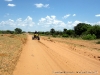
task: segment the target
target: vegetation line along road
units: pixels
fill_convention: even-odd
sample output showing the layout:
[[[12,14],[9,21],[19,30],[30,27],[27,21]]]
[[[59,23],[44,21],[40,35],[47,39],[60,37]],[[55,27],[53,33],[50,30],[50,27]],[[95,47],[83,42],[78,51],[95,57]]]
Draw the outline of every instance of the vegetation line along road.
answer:
[[[17,61],[18,60],[20,55],[22,51],[23,44],[25,44],[27,40],[27,36],[25,31],[21,31],[23,30],[19,28],[15,28],[14,31],[8,30],[0,30],[0,74],[3,75],[12,75],[13,71],[15,68]],[[100,25],[95,25],[93,26],[89,24],[84,23],[80,23],[78,24],[72,29],[66,30],[68,29],[64,28],[63,31],[58,31],[53,28],[49,30],[51,31],[38,31],[39,35],[42,36],[46,36],[49,38],[46,38],[51,40],[52,37],[59,37],[64,39],[66,39],[62,41],[66,42],[64,41],[68,42],[68,41],[68,37],[70,39],[75,38],[87,40],[94,40],[92,41],[96,44],[95,45],[91,43],[88,43],[92,45],[93,46],[89,46],[87,45],[89,44],[84,45],[83,43],[82,45],[78,44],[81,46],[88,46],[87,48],[89,48],[96,49],[100,51],[100,49],[97,44],[100,44]],[[70,44],[70,46],[67,44],[69,46],[66,47],[70,47],[72,48],[69,48],[69,50],[73,50],[72,49],[78,53],[82,54],[82,51],[84,56],[84,54],[92,58],[94,58],[100,61],[98,54],[97,55],[93,53],[94,51],[89,54],[87,53],[89,52],[80,48],[84,48],[82,47],[73,46],[73,48]],[[31,45],[35,43],[37,43],[38,44],[39,42],[33,41],[33,42],[29,42],[31,43]],[[42,40],[44,39],[41,40],[39,40],[44,42],[41,42],[42,43],[45,45],[46,45],[45,41]],[[69,41],[76,44],[78,42],[72,42],[74,41],[70,40]],[[27,32],[29,33],[33,35],[34,32]],[[63,48],[67,46],[65,46],[62,45],[62,47],[60,46],[57,46]],[[30,38],[31,35],[29,36],[28,34],[29,39],[31,39],[31,41],[32,41],[32,38]],[[47,47],[49,48],[48,46],[50,45],[50,40]],[[38,45],[35,46],[37,46],[37,50],[38,49]],[[51,49],[54,51],[55,51],[55,49]],[[42,45],[41,47],[43,47],[45,49]],[[48,61],[49,63],[51,62],[49,61]],[[37,63],[36,61],[35,65]],[[54,39],[55,40],[58,38]],[[59,44],[54,44],[57,45]],[[60,50],[59,48],[58,50]],[[46,52],[48,52],[47,50]],[[38,64],[40,64],[39,62]],[[81,42],[82,44],[82,41]],[[94,54],[91,54],[92,53]],[[37,61],[37,58],[36,59]]]
[[[97,44],[100,44],[100,25],[92,25],[84,23],[80,23],[76,25],[73,29],[69,29],[69,30],[66,28],[63,29],[63,31],[56,30],[53,28],[49,30],[51,31],[39,31],[39,34],[43,36],[46,35],[47,36],[51,36],[52,35],[54,37],[58,37],[71,38],[69,37],[73,38],[77,38],[87,40],[93,40],[98,39]],[[33,34],[35,32],[28,32]]]

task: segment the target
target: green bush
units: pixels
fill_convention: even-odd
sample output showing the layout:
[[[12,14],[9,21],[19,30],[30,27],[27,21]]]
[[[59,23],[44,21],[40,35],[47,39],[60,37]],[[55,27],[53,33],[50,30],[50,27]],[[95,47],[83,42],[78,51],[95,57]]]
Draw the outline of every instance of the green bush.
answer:
[[[51,39],[49,36],[48,39]]]
[[[22,29],[18,28],[16,28],[15,31],[16,34],[21,34],[22,33]]]
[[[56,37],[58,36],[54,34],[51,36]]]
[[[68,34],[62,34],[62,37],[68,37]]]
[[[89,29],[88,30],[87,32],[90,34],[95,34],[97,36],[95,37],[99,39],[100,37],[100,25],[95,25],[93,26]]]
[[[92,34],[89,34],[82,36],[82,39],[87,40],[92,40],[96,39],[96,35],[95,34],[91,35]]]
[[[100,44],[100,41],[98,41],[97,44]]]

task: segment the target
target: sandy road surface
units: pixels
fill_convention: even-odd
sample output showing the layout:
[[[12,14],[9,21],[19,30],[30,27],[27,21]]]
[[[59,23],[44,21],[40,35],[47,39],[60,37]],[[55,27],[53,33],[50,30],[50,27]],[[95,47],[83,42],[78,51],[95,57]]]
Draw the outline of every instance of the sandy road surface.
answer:
[[[32,35],[28,35],[28,40],[26,44],[23,49],[22,53],[19,59],[18,63],[14,72],[13,71],[13,75],[100,75],[100,61],[96,60],[80,54],[74,51],[68,49],[67,47],[68,46],[64,44],[64,46],[62,43],[52,42],[42,39],[40,41],[36,40],[31,40]]]

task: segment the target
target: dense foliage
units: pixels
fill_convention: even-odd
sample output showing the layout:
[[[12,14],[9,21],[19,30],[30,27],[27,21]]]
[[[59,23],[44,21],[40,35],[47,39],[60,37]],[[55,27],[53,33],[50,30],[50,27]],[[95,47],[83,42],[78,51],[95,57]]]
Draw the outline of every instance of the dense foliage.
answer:
[[[65,28],[64,27],[63,31],[57,31],[53,28],[49,30],[51,31],[43,32],[38,32],[42,35],[50,35],[54,37],[76,37],[80,38],[81,37],[83,39],[87,40],[100,39],[100,25],[92,25],[84,23],[80,23],[76,25],[73,30],[69,29],[69,30]]]
[[[78,25],[74,27],[75,34],[80,36],[81,35],[86,33],[89,28],[91,28],[91,25],[83,23],[79,23]]]
[[[93,26],[89,29],[88,30],[87,32],[90,34],[95,34],[97,38],[100,38],[100,26],[99,25],[95,25]]]
[[[88,35],[84,35],[83,34],[82,39],[87,40],[92,40],[96,39],[96,35],[95,34],[91,35],[93,34],[86,34]]]
[[[18,28],[16,28],[15,31],[16,34],[21,34],[22,33],[22,29]]]
[[[0,34],[18,34],[25,33],[25,31],[21,31],[23,30],[19,28],[15,28],[12,32],[12,30],[0,30]]]
[[[50,31],[51,36],[52,35],[55,34],[55,29],[52,28]]]
[[[46,35],[56,37],[61,37],[68,38],[66,37],[80,38],[87,40],[100,39],[100,25],[92,25],[84,23],[80,23],[76,25],[73,29],[69,29],[69,30],[66,28],[63,29],[63,31],[60,31],[56,30],[53,28],[48,31],[43,32],[45,31],[39,31],[39,34],[42,35]],[[21,31],[23,30],[19,28],[15,28],[14,31],[6,30],[5,31],[1,30],[0,29],[0,34],[18,34],[25,33],[25,31]],[[28,32],[32,34],[35,32]]]

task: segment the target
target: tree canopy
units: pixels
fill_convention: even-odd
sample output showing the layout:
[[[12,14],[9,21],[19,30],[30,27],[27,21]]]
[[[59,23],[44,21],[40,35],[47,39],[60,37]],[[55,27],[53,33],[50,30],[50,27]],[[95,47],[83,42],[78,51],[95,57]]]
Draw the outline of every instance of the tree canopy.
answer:
[[[90,24],[80,23],[78,25],[74,27],[75,34],[80,35],[86,32],[87,32],[88,29],[92,27],[91,26]]]
[[[16,34],[21,34],[22,33],[22,29],[18,28],[16,28],[15,31]]]
[[[55,29],[52,28],[50,31],[50,32],[52,36],[55,32]]]

